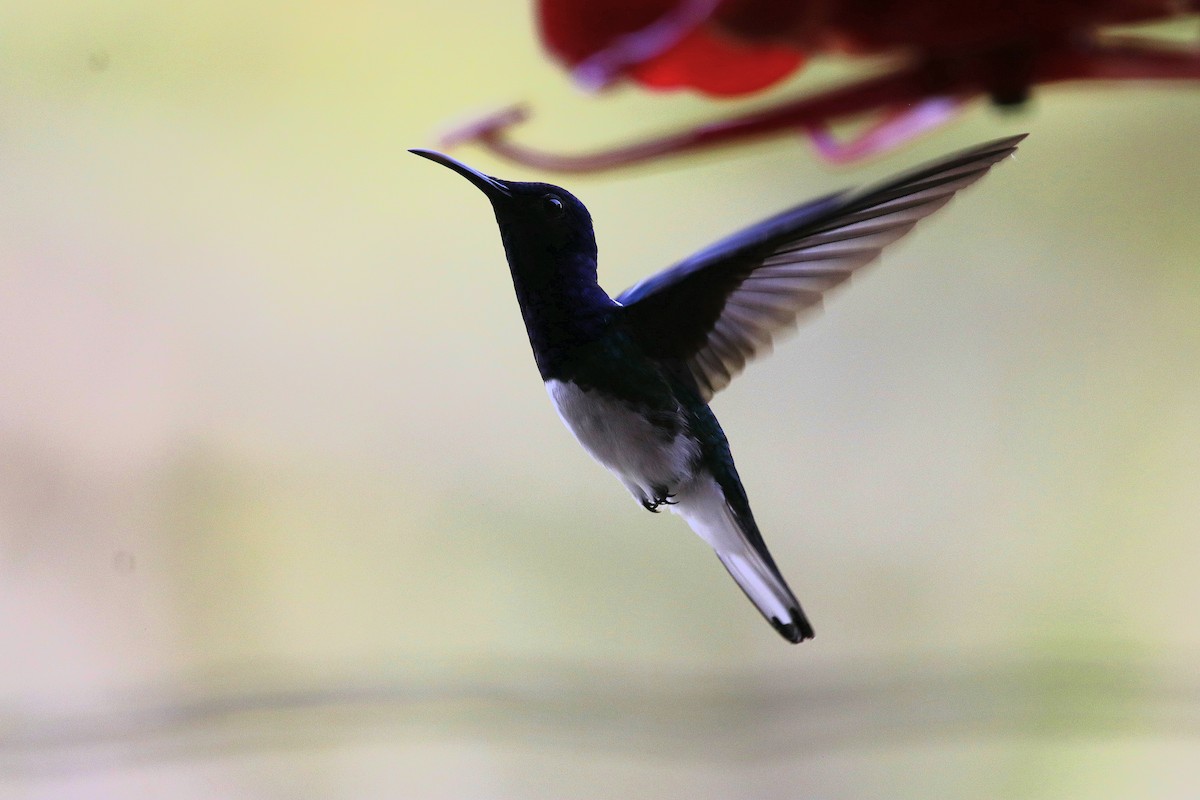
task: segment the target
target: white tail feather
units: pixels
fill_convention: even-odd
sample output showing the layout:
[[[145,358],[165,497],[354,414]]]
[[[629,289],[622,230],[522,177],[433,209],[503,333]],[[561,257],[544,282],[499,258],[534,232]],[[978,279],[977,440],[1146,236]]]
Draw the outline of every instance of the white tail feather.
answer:
[[[671,510],[685,519],[693,530],[713,548],[724,566],[750,600],[782,635],[794,642],[812,636],[812,631],[797,601],[779,573],[754,546],[726,501],[724,492],[711,476],[702,476],[678,490]]]

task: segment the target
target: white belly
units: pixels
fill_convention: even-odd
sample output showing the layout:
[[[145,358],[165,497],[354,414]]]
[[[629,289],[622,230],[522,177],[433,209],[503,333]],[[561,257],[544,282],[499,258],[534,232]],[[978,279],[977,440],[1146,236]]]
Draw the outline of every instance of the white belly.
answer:
[[[552,380],[545,382],[551,399],[561,419],[591,456],[618,475],[638,500],[654,497],[655,492],[664,488],[672,491],[691,478],[699,452],[698,444],[685,430],[670,436],[622,401],[611,399],[568,383]]]

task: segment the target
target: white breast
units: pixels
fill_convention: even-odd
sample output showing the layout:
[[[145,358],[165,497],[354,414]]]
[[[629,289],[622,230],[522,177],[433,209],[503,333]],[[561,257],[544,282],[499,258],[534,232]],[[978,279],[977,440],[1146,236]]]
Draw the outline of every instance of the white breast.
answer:
[[[671,491],[691,478],[699,451],[698,445],[685,429],[671,436],[650,422],[628,404],[579,387],[570,383],[550,379],[546,384],[551,400],[564,423],[590,455],[617,475],[637,499],[653,498],[656,490],[665,488]]]

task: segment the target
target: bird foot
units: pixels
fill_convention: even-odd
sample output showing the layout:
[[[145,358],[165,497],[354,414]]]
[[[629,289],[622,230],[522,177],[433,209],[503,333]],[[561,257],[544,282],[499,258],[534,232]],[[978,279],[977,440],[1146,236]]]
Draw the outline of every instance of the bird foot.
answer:
[[[644,508],[653,513],[658,513],[659,506],[666,505],[673,505],[677,504],[674,494],[664,492],[657,495],[652,499],[642,499],[641,502]]]

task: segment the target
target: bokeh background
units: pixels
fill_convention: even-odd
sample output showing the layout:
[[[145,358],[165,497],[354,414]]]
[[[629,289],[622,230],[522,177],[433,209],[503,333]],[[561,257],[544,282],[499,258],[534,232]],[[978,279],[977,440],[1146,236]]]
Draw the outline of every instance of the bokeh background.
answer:
[[[957,124],[874,162],[834,170],[786,138],[613,174],[559,179],[589,203],[597,222],[604,286],[615,292],[725,233],[803,198],[869,180],[983,139],[1030,130],[1022,151],[916,232],[715,400],[769,544],[818,628],[816,641],[791,648],[760,620],[703,544],[676,517],[644,514],[562,429],[536,376],[487,202],[459,177],[405,153],[463,114],[524,98],[537,108],[523,141],[574,150],[713,117],[727,108],[701,99],[619,91],[599,101],[579,95],[542,55],[524,2],[81,2],[0,4],[0,798],[860,798],[1195,798],[1200,791],[1200,268],[1200,95],[1193,89],[1045,89],[1019,114],[976,107]],[[855,65],[833,62],[807,70],[781,96],[834,80]],[[456,155],[505,178],[548,179],[467,149]]]

